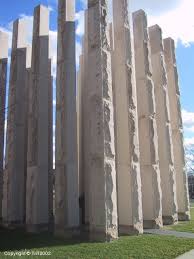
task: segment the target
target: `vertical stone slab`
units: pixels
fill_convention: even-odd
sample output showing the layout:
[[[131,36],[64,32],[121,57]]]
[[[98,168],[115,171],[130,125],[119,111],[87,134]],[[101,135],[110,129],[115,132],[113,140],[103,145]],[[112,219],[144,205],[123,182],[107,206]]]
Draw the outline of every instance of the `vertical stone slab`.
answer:
[[[108,240],[118,238],[117,196],[116,189],[116,177],[115,154],[114,131],[113,97],[112,92],[111,58],[108,25],[108,1],[100,0],[88,0],[88,66],[89,70],[88,77],[88,105],[89,111],[88,118],[90,127],[87,138],[89,150],[89,155],[87,160],[89,171],[89,224],[90,238],[93,240]]]
[[[187,176],[185,168],[185,157],[183,143],[183,128],[181,111],[180,98],[180,94],[178,80],[178,75],[176,61],[174,39],[168,38],[163,41],[164,43],[164,52],[168,82],[168,88],[170,108],[170,112],[172,131],[172,139],[174,155],[174,163],[176,175],[177,196],[178,208],[178,216],[179,220],[189,220],[190,218],[189,206],[188,183]]]
[[[78,119],[77,123],[78,127],[78,153],[79,181],[79,198],[80,218],[80,224],[84,225],[85,223],[85,203],[84,196],[85,198],[84,183],[83,164],[83,129],[82,125],[83,117],[83,111],[82,107],[83,107],[82,101],[83,99],[82,94],[83,96],[84,78],[84,56],[82,53],[79,58],[79,70],[77,73],[77,115]]]
[[[49,58],[49,9],[41,5],[40,5],[35,8],[34,13],[33,35],[32,56],[31,78],[29,98],[28,127],[28,157],[27,180],[26,186],[27,190],[26,203],[26,219],[27,231],[32,232],[47,230],[50,222],[50,199],[52,191],[50,184],[50,172],[52,165],[52,155],[51,157],[52,147],[51,139],[52,133],[52,124],[51,111],[52,107],[51,96],[51,71]]]
[[[155,112],[156,114],[155,99],[154,86],[152,78],[152,71],[149,41],[147,23],[147,18],[145,13],[142,9],[133,14],[134,39],[135,47],[136,80],[137,90],[137,94],[139,129],[140,155],[140,162],[142,185],[143,213],[144,228],[157,228],[162,226],[162,198],[159,166],[158,145],[158,139]]]
[[[136,87],[134,63],[134,50],[131,38],[131,27],[129,13],[129,0],[113,0],[113,20],[114,42],[114,48],[112,57],[113,77],[113,90],[115,114],[116,152],[117,185],[118,211],[119,233],[124,234],[139,233],[143,233],[142,206],[141,186],[140,165],[139,140],[138,131],[137,101],[136,92]]]
[[[0,32],[0,222],[2,218],[2,209],[3,189],[3,175],[4,155],[4,137],[5,119],[5,109],[6,91],[7,73],[8,53],[8,34],[1,31]]]
[[[83,198],[84,206],[84,218],[85,216],[84,223],[86,227],[86,229],[89,225],[89,178],[88,180],[89,168],[88,159],[89,155],[89,151],[88,134],[90,127],[88,118],[89,114],[88,90],[89,86],[88,79],[88,70],[89,72],[88,65],[88,10],[85,10],[85,18],[83,44],[83,64],[84,68],[83,69],[84,75],[83,79],[82,96],[82,122],[83,120],[82,127],[82,132],[83,136],[82,147],[83,167],[84,188],[84,194]]]
[[[162,206],[163,224],[171,224],[177,221],[177,204],[176,183],[174,165],[174,159],[172,137],[172,133],[170,116],[169,107],[168,86],[168,82],[166,73],[164,57],[162,36],[162,32],[159,26],[156,25],[149,28],[149,32],[151,49],[151,58],[153,69],[153,78],[155,90],[156,110],[156,118],[158,134],[159,154],[159,162],[161,179],[162,197]]]
[[[58,46],[57,69],[57,94],[56,117],[56,165],[55,188],[56,197],[55,202],[55,231],[56,235],[72,235],[74,231],[79,227],[79,200],[78,177],[78,166],[77,125],[76,102],[76,78],[75,43],[75,1],[69,0],[59,0],[58,5]]]
[[[25,221],[25,190],[26,168],[26,163],[27,155],[26,157],[27,142],[26,140],[27,134],[26,120],[27,116],[27,109],[26,109],[28,100],[27,96],[28,90],[28,86],[26,83],[26,69],[29,63],[28,59],[30,55],[27,53],[26,34],[26,24],[24,20],[16,20],[13,25],[12,53],[11,54],[10,81],[9,89],[8,112],[7,126],[6,147],[6,153],[4,177],[3,209],[3,222],[9,224],[23,224]]]
[[[48,176],[48,181],[49,199],[49,220],[50,226],[53,225],[54,221],[53,208],[53,191],[54,187],[53,185],[54,181],[53,160],[53,85],[52,66],[52,61],[53,60],[49,59],[48,66],[48,75],[49,79],[48,94],[48,104],[49,102],[48,109],[48,117],[49,123],[48,145],[48,165],[49,163],[48,169],[49,167]]]

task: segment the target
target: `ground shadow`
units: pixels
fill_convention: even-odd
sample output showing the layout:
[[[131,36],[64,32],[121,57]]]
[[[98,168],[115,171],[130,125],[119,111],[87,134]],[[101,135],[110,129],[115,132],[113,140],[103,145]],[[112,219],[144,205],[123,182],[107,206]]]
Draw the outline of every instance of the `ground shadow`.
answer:
[[[1,227],[0,230],[0,252],[8,251],[12,251],[28,249],[39,248],[57,246],[75,245],[78,244],[83,243],[87,240],[79,239],[65,240],[61,238],[55,238],[52,233],[31,234],[27,233],[23,230],[9,230]]]

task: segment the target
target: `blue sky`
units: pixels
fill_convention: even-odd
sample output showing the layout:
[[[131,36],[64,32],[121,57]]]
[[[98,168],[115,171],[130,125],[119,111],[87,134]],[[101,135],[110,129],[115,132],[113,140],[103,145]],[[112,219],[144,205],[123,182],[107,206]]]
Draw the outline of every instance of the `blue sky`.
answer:
[[[148,15],[149,26],[157,23],[163,28],[164,37],[171,37],[175,39],[176,45],[177,60],[181,93],[181,99],[183,114],[183,118],[185,129],[185,140],[186,144],[194,144],[194,67],[194,17],[193,13],[194,7],[194,0],[172,0],[170,1],[156,0],[132,0],[131,10],[144,9]],[[31,31],[33,10],[36,5],[41,4],[49,6],[51,10],[50,23],[51,49],[50,54],[53,58],[53,73],[55,73],[56,63],[56,37],[57,11],[56,13],[57,5],[57,0],[7,0],[1,1],[0,16],[0,29],[7,31],[11,35],[11,22],[19,17],[24,17],[29,22],[29,32]],[[77,58],[81,52],[81,39],[83,32],[83,11],[85,0],[76,0],[76,11],[77,33],[77,42],[76,46]]]

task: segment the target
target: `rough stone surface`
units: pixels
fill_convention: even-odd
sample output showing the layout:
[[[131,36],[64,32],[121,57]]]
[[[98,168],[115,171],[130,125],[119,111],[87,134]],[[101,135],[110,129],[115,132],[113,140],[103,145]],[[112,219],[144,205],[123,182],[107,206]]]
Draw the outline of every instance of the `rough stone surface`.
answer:
[[[79,226],[79,198],[78,175],[78,152],[77,125],[76,102],[76,78],[75,43],[75,1],[69,0],[59,0],[58,13],[59,14],[58,21],[58,46],[57,69],[57,94],[56,117],[56,165],[55,188],[56,197],[55,204],[55,231],[56,235],[72,235],[77,232],[76,230]]]
[[[108,16],[108,1],[102,0],[88,0],[88,67],[90,68],[90,72],[88,75],[88,105],[89,111],[88,118],[90,127],[87,140],[89,147],[89,153],[87,161],[89,170],[88,178],[89,184],[89,224],[90,238],[93,240],[108,240],[118,238],[118,230],[116,180],[115,155],[114,130],[113,98],[112,93],[111,59],[110,48],[107,14]]]
[[[113,42],[112,58],[113,78],[113,90],[115,114],[115,130],[116,152],[117,189],[118,205],[119,234],[137,234],[143,232],[142,207],[141,182],[140,169],[139,137],[138,132],[138,122],[137,107],[136,88],[134,58],[134,50],[131,38],[131,28],[128,10],[129,9],[128,0],[113,0],[113,31],[114,35],[112,40]]]
[[[180,98],[180,94],[178,80],[178,75],[176,61],[175,51],[175,47],[173,39],[169,38],[164,40],[164,52],[168,82],[168,91],[169,95],[170,111],[172,131],[172,139],[174,155],[174,163],[176,174],[177,197],[178,207],[178,212],[179,220],[188,220],[190,217],[189,206],[188,183],[185,166],[185,157],[183,143],[183,127],[181,111]]]
[[[151,57],[153,69],[153,77],[155,90],[156,106],[156,118],[158,133],[159,155],[159,162],[161,178],[162,198],[162,212],[164,224],[168,224],[177,221],[177,199],[176,182],[174,166],[174,159],[172,137],[172,133],[170,115],[169,109],[168,82],[166,72],[164,57],[162,36],[162,32],[159,26],[156,25],[149,28],[149,32],[151,49]]]
[[[51,177],[52,163],[52,116],[51,118],[52,111],[51,92],[52,94],[51,75],[51,65],[48,57],[49,55],[49,12],[48,8],[40,5],[35,8],[34,13],[33,35],[32,56],[32,62],[29,95],[28,127],[28,142],[27,181],[26,186],[27,190],[26,203],[26,219],[27,231],[32,232],[47,230],[51,219],[51,203],[50,198],[52,195]]]
[[[49,85],[48,92],[48,101],[49,105],[48,110],[49,125],[48,146],[48,158],[49,164],[48,168],[49,168],[48,174],[49,174],[48,178],[49,198],[49,219],[50,225],[53,225],[54,220],[53,209],[53,190],[54,188],[53,183],[54,178],[53,161],[53,85],[52,66],[52,61],[53,60],[49,59],[48,68]]]
[[[7,72],[8,52],[8,34],[1,31],[0,32],[0,221],[2,217],[2,209],[3,189],[3,173],[4,153],[4,137],[5,119],[5,106],[6,90]]]
[[[82,102],[83,98],[84,78],[84,56],[82,53],[79,58],[79,70],[77,74],[77,113],[78,119],[77,123],[78,127],[78,154],[79,174],[79,198],[80,218],[80,224],[85,224],[85,203],[84,198],[85,194],[84,189],[84,185],[83,162],[83,129],[82,125],[83,115],[83,111],[82,106],[83,108],[83,104]]]
[[[90,110],[89,109],[89,102],[88,87],[89,89],[88,80],[88,72],[87,74],[88,68],[88,10],[86,10],[85,13],[85,31],[83,41],[83,71],[84,73],[82,91],[82,122],[83,120],[82,129],[83,139],[82,143],[82,147],[83,153],[82,151],[83,166],[84,190],[84,197],[83,195],[84,201],[84,219],[85,217],[84,223],[87,227],[89,223],[89,186],[88,177],[89,171],[88,164],[89,150],[88,133],[90,129],[89,121],[88,118]]]
[[[152,76],[152,68],[151,63],[149,39],[148,35],[147,20],[146,14],[141,9],[133,14],[134,39],[135,45],[136,80],[137,90],[138,111],[139,127],[140,155],[141,160],[140,166],[141,170],[142,186],[143,212],[144,228],[151,226],[155,228],[162,226],[162,197],[159,166],[158,145],[158,141],[156,121],[156,111],[154,87]]]
[[[23,224],[25,221],[25,182],[26,174],[27,132],[26,117],[27,119],[28,95],[28,86],[26,83],[26,69],[29,62],[27,59],[29,56],[26,41],[26,24],[24,20],[16,20],[13,25],[12,53],[11,54],[10,81],[9,89],[8,112],[7,126],[6,147],[5,169],[4,174],[3,206],[3,222],[6,224]]]

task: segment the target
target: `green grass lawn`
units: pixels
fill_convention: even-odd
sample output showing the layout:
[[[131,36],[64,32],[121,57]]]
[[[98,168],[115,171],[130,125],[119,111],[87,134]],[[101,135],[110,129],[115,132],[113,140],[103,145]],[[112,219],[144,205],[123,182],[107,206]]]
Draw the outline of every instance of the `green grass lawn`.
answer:
[[[90,243],[77,240],[69,241],[54,238],[52,235],[46,234],[40,234],[34,235],[28,234],[22,231],[19,231],[0,229],[0,258],[29,258],[47,258],[56,259],[60,258],[67,259],[170,259],[174,259],[178,256],[194,248],[194,239],[177,238],[175,237],[150,235],[143,235],[131,237],[122,237],[118,240],[110,243]],[[182,222],[176,225],[165,227],[167,229],[194,233],[194,203],[192,200],[191,207],[191,222]],[[31,253],[47,251],[52,255],[48,256],[36,256],[32,255],[26,256],[6,256],[5,252],[25,251],[25,250]]]
[[[31,235],[23,232],[9,231],[1,229],[0,232],[0,258],[46,258],[56,259],[54,258],[72,259],[139,259],[143,258],[148,259],[173,259],[182,254],[194,248],[194,240],[190,239],[150,235],[146,235],[131,237],[122,237],[117,241],[109,243],[90,243],[75,241],[66,241],[53,238],[52,235],[45,234]],[[31,252],[34,251],[47,251],[51,252],[51,256],[23,256],[25,257],[16,256],[12,257],[3,255],[5,251],[24,251],[25,249]]]
[[[194,233],[194,202],[191,202],[191,220],[187,222],[180,222],[176,225],[169,226],[165,227],[165,229],[178,231],[183,232],[187,232]]]

